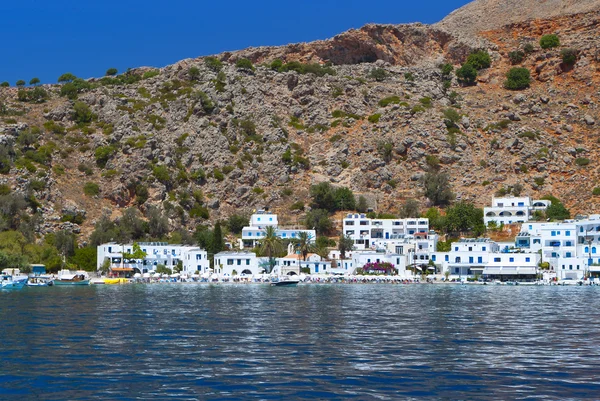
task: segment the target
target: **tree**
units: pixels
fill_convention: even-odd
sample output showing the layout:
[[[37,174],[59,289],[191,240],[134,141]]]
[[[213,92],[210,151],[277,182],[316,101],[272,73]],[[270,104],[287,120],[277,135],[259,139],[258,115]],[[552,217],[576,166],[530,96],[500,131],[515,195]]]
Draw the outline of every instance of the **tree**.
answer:
[[[578,51],[575,49],[570,48],[566,48],[561,51],[561,55],[563,63],[569,66],[572,66],[577,61]]]
[[[210,250],[213,256],[214,255],[224,250],[225,246],[222,232],[221,225],[219,221],[217,221],[214,227],[210,244]]]
[[[472,65],[468,64],[464,64],[463,66],[456,71],[456,75],[460,83],[464,85],[474,85],[476,80],[477,75],[477,71]]]
[[[310,186],[310,194],[312,198],[311,207],[315,209],[324,209],[330,211],[334,211],[336,207],[334,192],[333,188],[329,182],[321,182],[321,183]]]
[[[403,218],[414,218],[419,217],[419,209],[420,205],[419,202],[413,199],[408,199],[402,206],[400,210],[400,217]]]
[[[365,213],[367,211],[368,207],[368,203],[366,199],[363,195],[361,195],[358,197],[358,201],[356,206],[356,210],[361,213]]]
[[[280,59],[274,59],[270,64],[270,68],[275,71],[279,71],[283,65],[283,61]]]
[[[491,58],[487,51],[482,50],[475,52],[471,53],[467,58],[466,64],[473,66],[477,70],[485,69],[490,67],[491,63]]]
[[[62,230],[55,233],[53,245],[60,253],[65,259],[75,254],[75,249],[77,248],[75,235],[71,232],[64,230]]]
[[[163,264],[158,264],[156,268],[156,272],[160,274],[165,274],[169,275],[172,274],[172,270],[169,268],[168,268]]]
[[[245,58],[240,58],[242,59],[237,60],[236,65],[237,68],[243,70],[252,71],[256,70],[255,69],[250,60]]]
[[[323,235],[328,233],[333,229],[333,224],[330,218],[327,210],[321,209],[313,209],[306,214],[305,221],[305,226],[309,229],[315,229],[318,234]]]
[[[229,216],[227,222],[227,226],[230,232],[236,234],[240,234],[243,228],[249,225],[249,221],[248,217],[241,215],[233,214]]]
[[[8,87],[10,86],[9,82],[5,81],[1,83],[0,86],[1,87]]]
[[[380,154],[385,162],[388,163],[392,160],[393,152],[393,143],[389,142],[381,141],[377,143],[377,149]]]
[[[464,232],[472,232],[476,236],[482,235],[485,231],[485,226],[483,216],[483,211],[481,208],[477,208],[472,204],[464,202],[459,202],[447,209],[446,218],[446,225],[449,232],[463,233]]]
[[[340,252],[340,259],[345,259],[346,255],[346,252],[352,251],[354,248],[354,240],[348,236],[342,233],[339,238],[338,241],[338,249]]]
[[[297,237],[295,242],[295,249],[300,252],[303,258],[303,261],[307,261],[306,260],[308,253],[315,250],[315,247],[312,241],[312,235],[305,231],[297,232]]]
[[[384,81],[388,74],[387,74],[386,70],[385,70],[381,68],[372,68],[369,73],[369,77],[379,82]]]
[[[74,255],[70,258],[70,262],[76,265],[78,269],[88,271],[92,271],[96,270],[97,266],[97,247],[93,246],[88,246],[90,247],[77,248],[74,253]]]
[[[17,82],[16,80],[16,85],[17,87],[21,87],[25,86],[26,82],[23,80],[18,80]]]
[[[355,197],[353,193],[349,188],[345,187],[340,187],[335,189],[334,193],[335,205],[336,210],[354,210],[356,205]]]
[[[510,60],[513,65],[521,63],[525,57],[525,53],[523,51],[519,50],[515,50],[508,53],[508,56]]]
[[[506,89],[513,90],[519,90],[524,89],[529,87],[531,81],[529,69],[516,67],[510,69],[506,75],[507,80],[505,81],[504,86]]]
[[[88,105],[82,102],[78,101],[73,104],[73,112],[71,117],[74,122],[79,123],[87,123],[91,122],[94,116]]]
[[[272,271],[275,264],[275,260],[274,256],[282,252],[283,248],[281,238],[278,237],[275,227],[271,226],[267,226],[263,232],[264,234],[260,242],[260,252],[268,257],[269,263],[268,265],[269,269],[269,273]]]
[[[194,66],[193,66],[189,68],[188,73],[190,80],[198,80],[198,79],[200,76],[200,71],[198,67]]]
[[[63,74],[58,78],[58,82],[61,83],[66,83],[71,82],[76,79],[76,76],[69,72]]]
[[[543,49],[547,49],[556,47],[560,46],[560,42],[559,37],[555,34],[549,34],[541,37],[540,42],[540,47]]]
[[[435,206],[444,206],[449,204],[454,198],[454,194],[451,189],[448,174],[435,171],[432,171],[425,174],[421,180],[424,191],[424,196],[428,198]]]
[[[159,239],[164,237],[168,232],[169,226],[167,217],[161,211],[158,207],[149,207],[147,212],[148,224],[148,228],[149,234],[152,238]]]
[[[118,71],[116,68],[109,68],[106,72],[105,76],[113,76],[117,75]]]
[[[546,210],[546,217],[551,220],[564,220],[570,218],[570,212],[564,205],[560,200],[553,196],[549,195],[542,197],[543,200],[550,200],[551,204]]]
[[[41,82],[39,78],[35,77],[31,79],[29,83],[31,85],[36,85],[40,83]]]
[[[123,253],[123,258],[126,259],[137,259],[135,260],[143,259],[147,256],[146,252],[143,251],[140,246],[137,242],[134,242],[132,246],[132,252],[130,253],[126,253],[128,252]]]

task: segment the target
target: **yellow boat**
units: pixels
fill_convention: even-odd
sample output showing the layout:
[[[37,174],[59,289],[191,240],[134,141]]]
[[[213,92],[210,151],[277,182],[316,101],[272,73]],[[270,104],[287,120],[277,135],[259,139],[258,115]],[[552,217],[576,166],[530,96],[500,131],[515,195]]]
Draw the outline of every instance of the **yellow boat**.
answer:
[[[105,278],[104,281],[105,284],[124,284],[128,282],[129,280],[125,278]]]

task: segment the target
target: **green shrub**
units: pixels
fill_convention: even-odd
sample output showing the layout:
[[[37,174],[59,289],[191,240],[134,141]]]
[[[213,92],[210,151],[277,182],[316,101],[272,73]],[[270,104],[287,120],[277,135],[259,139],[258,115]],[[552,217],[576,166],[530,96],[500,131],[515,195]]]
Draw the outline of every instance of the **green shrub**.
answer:
[[[99,185],[93,182],[87,182],[84,186],[84,191],[85,195],[90,196],[94,196],[99,195],[100,191]]]
[[[523,45],[523,50],[525,53],[526,54],[531,54],[535,49],[534,50],[534,45],[531,43],[527,43]]]
[[[441,72],[444,77],[449,77],[453,71],[454,69],[453,65],[451,64],[445,63],[447,64],[442,64],[440,67]]]
[[[379,82],[383,81],[388,76],[387,71],[381,68],[373,68],[369,73],[369,77]]]
[[[572,66],[577,61],[577,57],[578,53],[576,49],[568,48],[561,50],[561,55],[563,63],[567,65]]]
[[[540,42],[540,46],[542,49],[546,49],[553,48],[560,46],[560,42],[559,37],[555,34],[549,34],[541,37]]]
[[[117,75],[118,71],[116,68],[110,68],[106,71],[105,75],[108,76],[113,76]]]
[[[76,76],[71,73],[67,72],[69,73],[65,73],[60,76],[59,75],[58,82],[61,83],[66,83],[71,82],[76,79]]]
[[[543,186],[545,182],[545,179],[542,177],[536,177],[535,176],[534,181],[537,186]]]
[[[527,131],[519,134],[518,135],[519,138],[526,138],[532,140],[538,139],[539,135],[539,133],[531,131]]]
[[[319,76],[332,75],[336,75],[335,70],[328,66],[323,66],[317,63],[307,64],[303,64],[297,61],[293,61],[283,65],[280,69],[281,72],[294,71],[300,74],[306,74],[310,73]]]
[[[376,113],[378,114],[374,114],[368,117],[368,121],[372,123],[378,123],[380,119],[381,115],[382,114]]]
[[[596,187],[592,190],[592,194],[595,196],[599,196],[600,194],[600,187]]]
[[[408,72],[404,74],[404,76],[405,80],[411,82],[415,80],[414,74],[410,73],[412,72]]]
[[[487,186],[491,184],[492,183],[488,180],[484,180],[481,185],[483,186]]]
[[[0,86],[1,87],[8,87],[10,86],[9,82],[5,81],[1,83]]]
[[[485,69],[490,67],[491,63],[491,58],[489,54],[485,50],[481,50],[470,54],[467,58],[466,64],[473,66],[477,70]]]
[[[283,61],[280,59],[275,59],[269,64],[270,69],[277,71],[283,66]]]
[[[144,73],[142,76],[143,79],[148,79],[159,75],[160,73],[161,72],[157,69],[153,69],[145,72]]]
[[[460,83],[464,85],[471,85],[475,84],[476,79],[477,75],[477,70],[470,64],[465,64],[456,71],[456,75]]]
[[[222,62],[218,59],[214,57],[206,57],[204,60],[206,67],[210,70],[216,73],[220,72],[223,66]]]
[[[423,105],[423,107],[427,108],[431,108],[432,106],[432,99],[429,97],[424,97],[420,99],[419,98],[419,102]]]
[[[88,105],[82,102],[74,102],[73,109],[72,120],[77,123],[83,123],[83,124],[91,122],[94,116],[90,109]]]
[[[505,88],[511,90],[519,90],[524,89],[529,87],[531,81],[529,69],[516,67],[510,69],[506,75],[507,79],[504,84]]]
[[[30,80],[29,85],[36,85],[40,83],[41,82],[39,78],[35,77]]]
[[[513,65],[521,63],[524,59],[525,58],[525,54],[523,51],[519,50],[515,50],[508,53],[508,56],[510,61]]]
[[[243,70],[252,71],[256,70],[255,69],[252,63],[249,59],[244,58],[240,58],[242,59],[237,60],[236,64],[236,68]]]
[[[223,181],[225,177],[224,178],[224,174],[217,168],[214,168],[213,171],[213,177],[218,181]]]
[[[234,170],[234,167],[230,165],[227,165],[222,168],[222,172],[226,175],[230,173],[230,172]]]
[[[104,168],[106,165],[111,156],[115,153],[116,149],[113,145],[107,145],[109,146],[104,146],[98,147],[95,151],[95,155],[96,163],[99,167]]]
[[[289,209],[293,211],[297,210],[302,211],[305,209],[305,203],[302,201],[296,201],[291,205]]]
[[[402,101],[401,100],[398,96],[392,96],[381,99],[378,103],[380,105],[378,106],[384,107],[388,106],[390,104],[398,104]]]
[[[65,129],[66,128],[52,120],[49,120],[43,124],[44,128],[48,131],[58,135],[64,135],[66,131]]]
[[[590,162],[591,161],[587,158],[580,157],[576,159],[575,162],[578,166],[587,166]]]

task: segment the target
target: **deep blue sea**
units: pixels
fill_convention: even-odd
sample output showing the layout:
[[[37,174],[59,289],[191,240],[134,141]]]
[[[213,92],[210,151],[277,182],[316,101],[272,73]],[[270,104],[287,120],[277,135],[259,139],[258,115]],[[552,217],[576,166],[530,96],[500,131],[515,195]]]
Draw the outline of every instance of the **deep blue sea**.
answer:
[[[262,285],[159,284],[152,285],[28,288],[18,291],[0,291],[0,400],[75,400],[336,399],[377,400],[414,399],[456,400],[461,399],[542,399],[563,400],[600,399],[600,287],[559,287],[412,285],[306,285],[291,289]]]

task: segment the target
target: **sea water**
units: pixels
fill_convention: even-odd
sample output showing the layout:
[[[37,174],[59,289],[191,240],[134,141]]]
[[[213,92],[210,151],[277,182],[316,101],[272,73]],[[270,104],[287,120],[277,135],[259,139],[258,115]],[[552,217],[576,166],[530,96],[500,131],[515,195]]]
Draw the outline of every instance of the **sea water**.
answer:
[[[253,285],[160,284],[148,285],[28,288],[18,291],[0,291],[0,400],[86,400],[323,399],[383,400],[388,399],[600,399],[600,323],[597,308],[600,302],[600,287],[423,285],[303,285],[293,288]]]

